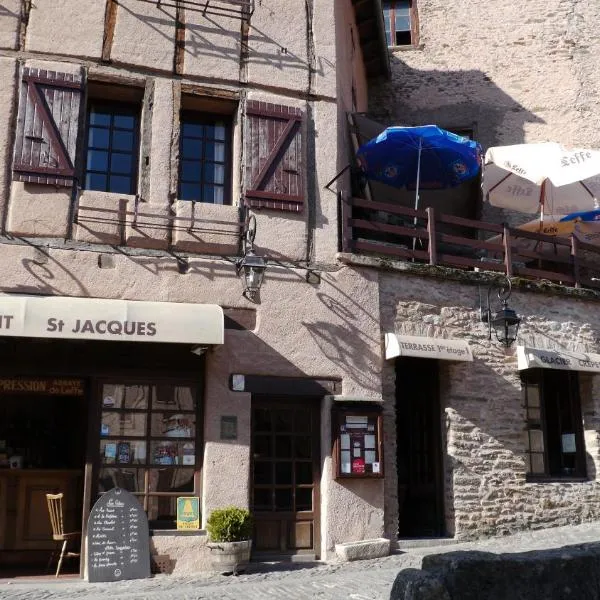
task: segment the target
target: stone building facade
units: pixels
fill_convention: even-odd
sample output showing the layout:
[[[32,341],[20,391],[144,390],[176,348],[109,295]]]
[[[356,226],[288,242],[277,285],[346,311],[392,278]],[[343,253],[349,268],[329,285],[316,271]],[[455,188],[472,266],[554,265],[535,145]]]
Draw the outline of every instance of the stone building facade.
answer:
[[[386,420],[386,536],[448,535],[464,539],[598,519],[598,417],[600,405],[597,374],[585,367],[587,361],[560,364],[562,353],[600,354],[600,337],[595,318],[598,308],[598,293],[514,279],[510,305],[522,319],[518,339],[508,350],[488,339],[488,326],[479,318],[493,274],[421,267],[384,258],[347,256],[348,263],[380,269],[379,282],[382,333],[421,338],[423,343],[451,339],[467,342],[473,353],[473,362],[397,358],[383,361],[383,391]],[[435,124],[448,129],[468,133],[482,144],[484,151],[491,146],[549,141],[585,148],[600,147],[598,90],[600,74],[592,62],[600,44],[594,30],[600,18],[597,5],[577,2],[530,2],[520,6],[499,2],[444,3],[433,0],[418,1],[385,3],[389,9],[410,6],[412,42],[390,47],[391,79],[370,86],[369,115],[383,126]],[[581,405],[578,420],[584,424],[577,443],[583,465],[580,478],[569,477],[569,469],[536,481],[529,460],[531,424],[535,420],[526,396],[528,375],[543,372],[549,383],[561,367],[573,375]],[[411,403],[410,369],[438,379],[439,385],[418,397],[424,403],[433,395],[439,400],[430,422],[412,423],[435,433],[440,463],[438,469],[439,498],[424,511],[440,517],[435,526],[424,518],[418,531],[402,525],[404,521],[423,517],[414,506],[407,513],[405,464],[402,420],[407,416],[402,405]],[[493,208],[480,195],[470,218],[495,223],[518,224],[534,217]],[[556,353],[556,362],[530,364],[519,359],[520,348],[533,348]],[[549,407],[542,421],[544,452],[550,453],[551,425],[543,423],[550,413]],[[558,452],[574,452],[565,437]],[[449,213],[455,197],[447,195]],[[413,465],[413,484],[420,470]],[[599,186],[592,180],[589,185],[597,192]]]
[[[347,176],[324,188],[347,163],[346,112],[367,110],[367,78],[386,66],[380,12],[369,25],[350,0],[298,2],[213,0],[209,3],[132,0],[5,1],[0,11],[0,122],[4,133],[0,150],[2,310],[14,327],[3,330],[3,373],[9,390],[34,389],[33,380],[55,397],[64,388],[48,384],[48,377],[69,377],[72,393],[81,397],[82,416],[55,434],[64,439],[74,428],[88,433],[68,474],[58,459],[51,478],[42,452],[33,453],[31,440],[2,429],[0,455],[20,455],[23,469],[0,470],[0,530],[2,557],[43,557],[53,546],[44,512],[46,488],[66,491],[69,527],[84,528],[96,495],[116,484],[138,494],[154,528],[173,527],[176,496],[199,496],[202,527],[214,509],[232,505],[250,508],[256,516],[255,551],[306,554],[329,559],[337,543],[381,537],[384,532],[383,479],[343,480],[332,475],[332,408],[381,403],[378,273],[338,264],[338,187],[348,186]],[[205,533],[183,537],[168,529],[152,537],[151,550],[179,574],[209,567]],[[248,246],[269,262],[258,302],[243,296],[236,264]],[[1,401],[7,422],[18,423],[32,398]],[[36,533],[27,531],[29,506],[40,507]]]

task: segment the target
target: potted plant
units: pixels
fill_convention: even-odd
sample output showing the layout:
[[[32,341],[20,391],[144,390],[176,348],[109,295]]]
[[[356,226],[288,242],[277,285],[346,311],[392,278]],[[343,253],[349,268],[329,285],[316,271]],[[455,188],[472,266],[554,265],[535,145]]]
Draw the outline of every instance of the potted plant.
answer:
[[[213,511],[207,521],[207,529],[209,537],[208,548],[210,549],[214,568],[224,573],[231,573],[235,575],[244,569],[249,562],[251,549],[252,519],[248,510],[237,507],[231,506]]]

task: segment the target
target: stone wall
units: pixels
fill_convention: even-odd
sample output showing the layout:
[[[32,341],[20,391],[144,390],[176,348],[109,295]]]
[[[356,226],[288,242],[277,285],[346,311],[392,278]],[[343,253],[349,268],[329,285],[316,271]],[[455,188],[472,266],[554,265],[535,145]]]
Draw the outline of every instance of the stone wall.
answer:
[[[398,334],[456,338],[468,341],[474,353],[474,363],[440,361],[441,428],[443,441],[445,514],[447,532],[459,539],[505,534],[522,529],[555,526],[600,518],[600,483],[597,476],[600,466],[599,424],[600,418],[600,376],[585,374],[580,377],[581,397],[587,460],[588,481],[583,482],[530,483],[526,481],[525,450],[525,419],[516,354],[516,344],[545,348],[598,352],[600,335],[596,317],[598,309],[596,302],[529,292],[519,289],[513,291],[510,304],[523,319],[517,342],[506,351],[495,340],[488,341],[487,325],[479,321],[479,293],[485,297],[488,288],[440,279],[385,274],[380,278],[382,332],[393,331]],[[397,536],[397,483],[395,479],[395,374],[393,361],[388,361],[383,370],[383,390],[385,403],[386,457],[386,536]]]

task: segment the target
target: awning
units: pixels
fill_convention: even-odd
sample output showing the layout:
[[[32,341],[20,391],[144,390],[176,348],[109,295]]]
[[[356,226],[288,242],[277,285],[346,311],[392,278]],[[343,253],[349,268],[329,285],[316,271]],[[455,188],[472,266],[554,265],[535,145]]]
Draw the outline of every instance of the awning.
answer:
[[[222,344],[224,340],[224,318],[222,309],[219,305],[204,304],[131,301],[123,300],[59,297],[23,296],[1,295],[0,300],[0,336],[17,336],[22,337],[127,341],[199,344],[203,345]]]
[[[471,349],[467,342],[463,340],[413,336],[399,335],[392,333],[385,333],[385,355],[386,359],[402,356],[459,361],[465,361],[469,362],[473,361],[473,357]]]
[[[586,353],[581,353],[559,350],[548,350],[521,346],[517,346],[517,352],[518,370],[522,370],[534,368],[543,368],[595,372],[600,372],[600,354]]]

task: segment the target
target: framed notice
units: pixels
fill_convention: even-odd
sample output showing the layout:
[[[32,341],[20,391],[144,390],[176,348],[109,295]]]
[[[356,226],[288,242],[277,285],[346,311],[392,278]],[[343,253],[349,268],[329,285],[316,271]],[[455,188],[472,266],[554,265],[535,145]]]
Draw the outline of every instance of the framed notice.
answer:
[[[199,497],[177,497],[177,529],[182,530],[200,529],[200,522],[199,501]]]
[[[366,406],[362,405],[358,406],[347,405],[335,406],[332,410],[334,475],[335,479],[350,478],[383,478],[382,415],[378,407]]]

